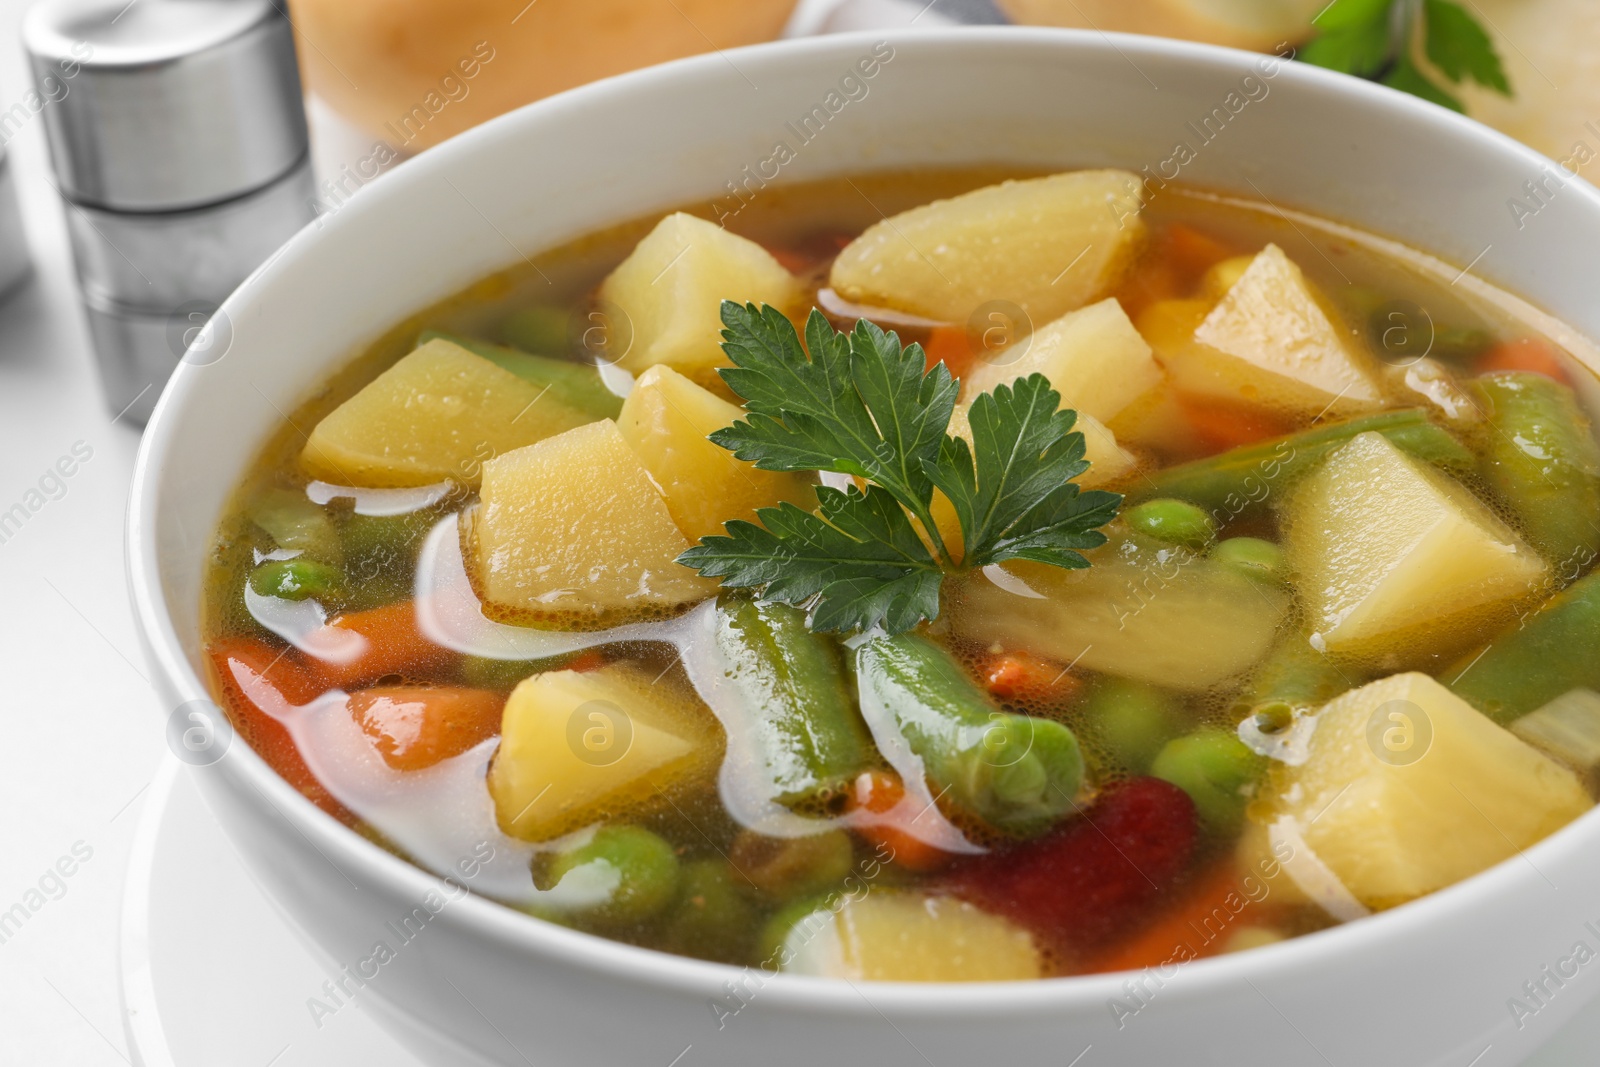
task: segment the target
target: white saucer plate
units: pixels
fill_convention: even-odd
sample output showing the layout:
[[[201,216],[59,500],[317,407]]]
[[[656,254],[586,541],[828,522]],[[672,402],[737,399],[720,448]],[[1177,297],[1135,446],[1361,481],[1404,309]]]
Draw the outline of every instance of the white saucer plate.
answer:
[[[330,983],[338,968],[323,968],[299,935],[254,884],[190,778],[195,771],[169,756],[153,784],[138,830],[125,888],[120,951],[125,1027],[134,1067],[470,1067],[454,1052],[416,1050],[416,1034],[400,1040],[391,1033],[400,1021],[377,1017],[382,1009],[366,990],[340,991]],[[1589,1067],[1600,1044],[1600,1011],[1597,1007],[1557,1034],[1524,1067]]]

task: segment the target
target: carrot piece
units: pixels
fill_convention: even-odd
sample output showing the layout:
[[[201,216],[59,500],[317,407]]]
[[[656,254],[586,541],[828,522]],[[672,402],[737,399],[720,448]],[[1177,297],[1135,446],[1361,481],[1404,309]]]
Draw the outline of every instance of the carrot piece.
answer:
[[[1240,870],[1228,860],[1194,885],[1181,901],[1157,917],[1147,928],[1083,962],[1083,973],[1135,970],[1219,954],[1232,934],[1260,920],[1265,909],[1265,895],[1252,896],[1247,890]]]
[[[404,686],[381,686],[359,691],[349,696],[348,710],[390,767],[404,771],[424,769],[467,750],[499,732],[504,696],[485,690],[458,687]]]
[[[1572,382],[1561,358],[1561,350],[1549,341],[1535,337],[1526,337],[1495,344],[1480,357],[1474,367],[1474,372],[1479,375],[1502,371],[1520,371],[1538,373],[1568,385]]]
[[[237,663],[247,670],[252,678],[269,687],[289,705],[305,704],[325,690],[307,670],[303,657],[291,647],[278,648],[254,637],[235,636],[223,639],[209,646],[208,651],[224,684],[235,684],[236,680],[229,664]]]
[[[292,706],[309,702],[324,689],[305,669],[294,651],[276,649],[254,638],[235,637],[216,642],[207,651],[237,733],[278,775],[328,813],[351,823],[355,819],[318,781],[305,762],[288,729],[273,713],[282,713]]]
[[[799,250],[780,246],[768,246],[766,250],[790,273],[799,276],[810,274],[817,266],[817,260],[811,255]]]
[[[1218,262],[1238,254],[1238,250],[1229,243],[1182,222],[1174,222],[1167,227],[1162,244],[1162,250],[1170,260],[1182,269],[1198,276]]]
[[[991,694],[1002,700],[1034,700],[1057,701],[1069,699],[1080,689],[1081,682],[1069,673],[1065,665],[1023,652],[1012,651],[989,654],[980,664],[980,674],[985,686]]]
[[[954,856],[922,840],[906,828],[918,815],[915,804],[907,803],[903,781],[893,771],[869,770],[857,777],[848,799],[848,808],[853,811],[862,810],[880,818],[855,824],[853,828],[869,843],[887,850],[893,862],[911,871],[930,871],[940,869],[953,860]]]
[[[1145,257],[1112,293],[1131,319],[1135,319],[1148,307],[1156,302],[1184,297],[1192,287],[1195,278],[1187,277],[1167,258],[1158,255]]]
[[[970,370],[978,355],[971,346],[965,327],[951,325],[932,327],[924,344],[926,369],[931,371],[938,363],[943,362],[953,377],[961,378]]]
[[[607,660],[604,654],[597,649],[591,648],[578,653],[568,662],[563,669],[578,672],[586,672],[596,670],[605,665]]]
[[[1213,400],[1179,394],[1178,403],[1204,447],[1213,452],[1221,452],[1285,434],[1293,427],[1262,412],[1220,403]]]
[[[356,654],[348,658],[317,658],[310,661],[311,670],[330,687],[351,689],[393,674],[413,678],[440,670],[454,663],[457,655],[434,644],[420,632],[413,601],[402,601],[378,608],[336,616],[308,640],[309,647],[337,647],[353,633],[364,639]]]
[[[853,240],[853,234],[829,231],[821,231],[809,234],[787,245],[762,245],[790,273],[803,277],[810,275],[837,256],[839,252]]]

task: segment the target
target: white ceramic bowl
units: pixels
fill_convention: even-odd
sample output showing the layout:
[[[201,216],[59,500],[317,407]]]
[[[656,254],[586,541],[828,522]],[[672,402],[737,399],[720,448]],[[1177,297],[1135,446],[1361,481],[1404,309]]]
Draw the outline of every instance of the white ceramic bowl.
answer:
[[[207,697],[199,671],[199,574],[222,504],[257,448],[324,376],[395,321],[524,256],[643,213],[716,198],[784,140],[799,150],[779,181],[884,168],[990,162],[1052,167],[1161,165],[1182,141],[1197,149],[1182,178],[1349,221],[1466,265],[1600,337],[1594,249],[1600,248],[1600,192],[1569,179],[1520,228],[1507,203],[1552,164],[1490,130],[1416,100],[1342,76],[1247,54],[1154,39],[1034,29],[804,40],[691,59],[589,86],[517,111],[424,154],[297,238],[223,306],[232,344],[218,361],[179,367],[146,433],[130,507],[130,579],[148,655],[168,707]],[[1599,944],[1600,812],[1466,884],[1347,927],[1157,975],[1119,975],[985,986],[866,985],[761,975],[641,950],[542,923],[479,898],[453,902],[403,948],[386,924],[410,913],[439,882],[328,819],[239,743],[214,765],[195,771],[214,810],[271,896],[335,971],[369,957],[382,940],[397,953],[355,996],[437,1063],[670,1066],[861,1062],[883,1065],[1058,1064],[1327,1064],[1479,1067],[1516,1062],[1584,1004],[1597,982],[1571,961],[1576,943]],[[829,95],[875,45],[894,50],[859,99]],[[1230,102],[1249,99],[1208,144],[1187,124]],[[787,123],[847,99],[803,147]]]

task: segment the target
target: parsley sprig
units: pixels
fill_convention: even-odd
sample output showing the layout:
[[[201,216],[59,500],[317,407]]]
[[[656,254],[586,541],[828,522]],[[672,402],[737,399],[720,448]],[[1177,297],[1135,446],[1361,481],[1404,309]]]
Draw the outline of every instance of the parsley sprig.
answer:
[[[938,616],[944,575],[1019,558],[1070,569],[1090,565],[1079,552],[1105,543],[1098,529],[1113,518],[1122,498],[1113,492],[1083,491],[1072,481],[1088,469],[1083,434],[1074,430],[1076,412],[1059,409],[1060,398],[1043,375],[1033,374],[976,398],[969,411],[972,443],[947,433],[959,386],[942,363],[926,371],[923,350],[862,319],[849,333],[837,333],[815,309],[805,326],[805,347],[791,322],[775,308],[723,302],[723,349],[735,366],[719,371],[727,385],[745,401],[747,418],[711,435],[711,440],[761,469],[776,471],[827,471],[851,476],[865,485],[817,488],[819,507],[811,513],[791,503],[757,511],[758,524],[736,519],[680,556],[678,561],[735,588],[761,588],[765,598],[811,607],[814,630],[844,632],[878,627],[897,634]],[[936,488],[951,502],[963,537],[959,557],[942,539],[932,513]]]
[[[1320,33],[1298,53],[1302,61],[1377,81],[1460,112],[1465,110],[1461,100],[1425,72],[1413,59],[1413,34],[1420,34],[1423,53],[1436,71],[1457,86],[1466,78],[1509,97],[1513,93],[1489,35],[1467,9],[1450,0],[1335,0],[1313,20]]]

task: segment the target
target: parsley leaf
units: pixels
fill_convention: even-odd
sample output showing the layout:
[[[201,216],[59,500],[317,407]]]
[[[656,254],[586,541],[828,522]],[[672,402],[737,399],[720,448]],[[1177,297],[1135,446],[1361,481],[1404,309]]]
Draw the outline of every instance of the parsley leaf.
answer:
[[[1389,61],[1391,15],[1390,0],[1336,0],[1313,21],[1321,33],[1300,50],[1299,59],[1312,64],[1362,77],[1369,77],[1381,71]]]
[[[959,386],[941,363],[926,371],[924,351],[862,319],[849,333],[836,333],[817,310],[807,319],[805,348],[787,318],[774,308],[723,303],[723,348],[735,366],[719,373],[746,402],[747,418],[711,435],[711,440],[764,470],[828,471],[850,475],[868,485],[817,489],[819,508],[811,513],[791,503],[756,511],[759,524],[736,519],[680,556],[678,561],[735,588],[760,587],[765,598],[814,607],[811,626],[824,632],[881,628],[896,634],[937,616],[944,575],[1017,558],[1073,569],[1089,566],[1080,551],[1105,543],[1098,528],[1114,517],[1121,495],[1083,491],[1072,481],[1086,470],[1084,435],[1072,429],[1076,418],[1041,374],[978,397],[970,409],[972,444],[947,434]],[[950,497],[962,532],[963,558],[957,562],[941,538],[931,512],[936,487]]]
[[[1453,0],[1335,0],[1313,20],[1319,34],[1302,48],[1297,57],[1308,63],[1370,79],[1452,109],[1464,112],[1464,105],[1433,73],[1454,85],[1468,79],[1509,97],[1513,92],[1489,35],[1468,10]],[[1419,65],[1413,52],[1414,35],[1419,35],[1421,49],[1432,69],[1426,71]]]
[[[1465,113],[1465,108],[1460,99],[1437,85],[1425,76],[1408,57],[1401,57],[1381,79],[1384,85],[1410,94],[1460,113]]]
[[[735,588],[764,587],[766,598],[799,605],[819,597],[813,623],[814,629],[844,631],[880,624],[899,633],[938,613],[939,588],[944,573],[917,534],[905,512],[887,491],[873,484],[864,492],[853,486],[847,490],[819,487],[819,512],[810,513],[791,503],[756,511],[761,525],[738,519],[726,523],[727,536],[709,536],[680,556],[678,561]]]
[[[1113,518],[1122,497],[1109,492],[1083,492],[1071,481],[1088,469],[1083,434],[1072,430],[1077,413],[1058,409],[1060,398],[1042,375],[1035,374],[977,397],[969,414],[973,445],[960,438],[946,437],[939,460],[929,471],[935,485],[950,499],[962,527],[966,567],[981,567],[1011,559],[1028,559],[1065,568],[1083,568],[1089,564],[1076,550],[1096,547],[1106,540],[1096,528]]]
[[[1424,0],[1424,13],[1426,25],[1425,51],[1429,60],[1453,82],[1459,83],[1465,76],[1508,97],[1512,93],[1500,60],[1488,35],[1467,10],[1450,0]]]
[[[954,406],[959,387],[942,363],[924,375],[925,358],[919,345],[902,348],[897,337],[862,319],[850,334],[837,334],[816,309],[805,324],[809,360],[789,320],[778,309],[723,303],[724,349],[736,366],[720,372],[727,385],[745,400],[749,418],[710,435],[712,441],[762,469],[777,471],[828,471],[865,479],[881,487],[931,529],[931,486],[924,462],[935,458]]]

